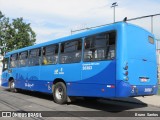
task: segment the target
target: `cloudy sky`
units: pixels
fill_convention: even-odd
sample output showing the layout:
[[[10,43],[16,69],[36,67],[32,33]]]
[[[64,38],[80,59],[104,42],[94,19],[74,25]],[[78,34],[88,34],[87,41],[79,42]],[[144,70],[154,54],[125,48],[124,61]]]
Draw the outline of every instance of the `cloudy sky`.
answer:
[[[37,36],[37,40],[36,43],[40,43],[51,40],[61,37],[67,36],[71,34],[71,30],[74,30],[89,27],[105,24],[113,22],[113,8],[110,7],[113,2],[118,2],[118,6],[116,8],[116,21],[121,21],[124,17],[133,18],[148,15],[160,13],[160,0],[0,0],[0,9],[5,16],[13,19],[19,17],[23,17],[26,23],[31,23],[32,28],[35,32]],[[139,25],[150,31],[151,29],[151,18],[146,18],[140,20],[132,21],[132,23]],[[160,16],[156,16],[154,19],[154,27],[153,31],[157,39],[160,39]]]

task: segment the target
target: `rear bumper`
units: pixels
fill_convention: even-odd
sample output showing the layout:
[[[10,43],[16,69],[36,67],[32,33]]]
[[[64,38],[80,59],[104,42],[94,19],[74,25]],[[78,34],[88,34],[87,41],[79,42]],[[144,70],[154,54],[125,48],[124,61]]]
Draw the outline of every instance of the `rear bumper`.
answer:
[[[153,95],[157,94],[158,89],[158,85],[130,85],[129,83],[122,81],[118,81],[116,85],[116,97],[125,97],[138,96],[142,96]]]

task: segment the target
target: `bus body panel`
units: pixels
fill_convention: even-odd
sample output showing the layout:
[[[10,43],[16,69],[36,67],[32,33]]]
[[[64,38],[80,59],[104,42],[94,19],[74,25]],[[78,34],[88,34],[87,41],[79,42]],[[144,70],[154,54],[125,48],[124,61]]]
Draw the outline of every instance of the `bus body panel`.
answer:
[[[15,83],[16,87],[16,88],[20,88],[28,90],[34,90],[32,89],[36,86],[35,85],[34,81],[38,80],[39,82],[39,66],[33,66],[35,67],[30,67],[14,68],[10,68],[12,71],[12,77],[14,78],[16,85]]]
[[[127,51],[129,71],[129,81],[131,85],[156,85],[157,83],[157,71],[156,54],[156,44],[154,39],[154,44],[151,44],[149,41],[149,37],[150,37],[154,38],[155,37],[148,32],[137,27],[136,27],[133,29],[129,24],[126,31],[127,37],[127,50],[129,51]],[[142,80],[143,78],[148,80],[145,82],[146,81],[142,82]],[[134,35],[133,33],[134,31]]]
[[[1,85],[5,87],[8,87],[9,85],[8,81],[10,77],[9,78],[8,70],[4,70],[6,71],[3,71],[1,78]]]
[[[90,62],[86,62],[82,64],[82,81],[81,79],[80,83],[93,83],[97,84],[95,83],[102,84],[108,84],[112,85],[112,84],[114,85],[115,84],[116,66],[116,61],[114,60],[110,61],[104,61]]]
[[[137,85],[135,86],[134,84],[134,86],[130,84],[129,83],[122,80],[117,80],[116,85],[117,85],[116,90],[116,96],[114,97],[125,97],[140,96],[153,95],[157,94],[158,86],[159,85]]]
[[[115,60],[111,61],[103,61],[91,62],[87,62],[83,63],[81,67],[82,73],[82,79],[78,81],[70,81],[67,85],[68,91],[68,95],[71,96],[92,96],[103,97],[107,96],[111,97],[115,96],[115,79],[116,64]],[[114,88],[109,87],[112,86],[110,85],[114,86]],[[92,90],[92,94],[91,92]]]
[[[59,64],[58,67],[57,71],[58,69],[58,73],[57,75],[54,71],[54,77],[57,78],[61,78],[67,82],[65,83],[72,82],[76,82],[81,80],[81,62],[79,63],[65,64]]]
[[[118,44],[122,44],[119,46],[122,48],[118,49],[121,51],[117,55],[117,58],[121,57],[119,58],[121,59],[117,59],[117,77],[116,86],[117,84],[116,91],[116,97],[124,97],[145,95],[149,95],[156,94],[158,89],[157,80],[157,72],[156,53],[156,46],[155,41],[152,45],[149,41],[149,37],[152,37],[154,40],[154,36],[150,33],[143,29],[139,27],[130,25],[131,24],[123,24],[121,28],[122,28],[121,32],[122,32],[121,36],[118,37],[119,39]],[[124,70],[124,68],[127,64],[128,68],[128,80],[124,80],[125,76],[124,74],[126,70]],[[118,56],[120,54],[124,57],[122,57]],[[119,89],[123,87],[125,89]]]
[[[52,87],[54,80],[58,79],[62,79],[65,83],[67,88],[67,92],[68,96],[85,96],[109,98],[110,97],[124,97],[144,95],[151,95],[156,94],[157,90],[157,71],[155,43],[153,45],[148,42],[148,35],[154,38],[153,35],[139,27],[123,22],[119,22],[121,23],[117,23],[92,30],[60,39],[56,40],[25,48],[8,53],[8,57],[13,54],[19,52],[42,47],[52,44],[68,41],[79,38],[85,38],[87,36],[109,31],[116,31],[116,55],[115,59],[111,60],[97,61],[83,62],[83,56],[81,62],[77,63],[67,64],[45,65],[27,67],[15,68],[10,68],[2,73],[2,86],[8,86],[8,82],[9,78],[14,77],[16,84],[16,88],[18,88],[49,93],[52,93]],[[126,75],[124,73],[127,71],[123,69],[128,64],[128,80],[125,80]],[[141,82],[141,79],[149,79],[145,82]],[[8,74],[8,70],[13,71]],[[82,51],[85,49],[83,47]]]
[[[129,83],[132,85],[156,85],[157,83],[157,67],[155,63],[151,62],[143,61],[144,60],[129,59],[128,62],[128,66],[129,66],[128,70],[129,74],[128,77],[129,75]]]

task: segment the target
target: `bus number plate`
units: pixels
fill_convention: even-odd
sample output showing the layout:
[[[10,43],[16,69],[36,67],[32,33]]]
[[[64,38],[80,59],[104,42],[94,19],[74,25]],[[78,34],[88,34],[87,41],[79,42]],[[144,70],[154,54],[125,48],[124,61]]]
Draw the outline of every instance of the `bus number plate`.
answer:
[[[83,70],[92,70],[92,66],[83,66]]]
[[[152,90],[152,88],[145,88],[144,92],[151,92]]]

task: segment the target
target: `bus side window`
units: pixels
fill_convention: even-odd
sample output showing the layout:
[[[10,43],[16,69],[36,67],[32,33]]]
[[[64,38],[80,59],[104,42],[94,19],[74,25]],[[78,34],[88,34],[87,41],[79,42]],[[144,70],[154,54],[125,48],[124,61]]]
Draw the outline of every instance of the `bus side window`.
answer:
[[[8,69],[8,66],[9,58],[4,58],[3,63],[3,71],[4,71]]]
[[[18,54],[12,54],[10,58],[10,67],[13,68],[18,67]]]
[[[57,64],[58,58],[58,45],[51,45],[49,46],[43,47],[43,52],[42,63],[43,65],[50,64]]]
[[[28,51],[24,51],[26,52],[21,52],[19,55],[19,65],[20,67],[24,67],[28,65]]]
[[[84,56],[84,61],[92,61],[105,60],[109,60],[114,59],[115,55],[115,32],[110,32],[108,33],[103,33],[87,37],[86,39],[85,37],[84,49],[85,47]]]
[[[41,49],[39,48],[37,49],[30,50],[29,55],[29,60],[28,58],[29,64],[29,66],[35,66],[40,65],[41,61]]]
[[[108,47],[109,49],[108,54],[108,58],[106,59],[114,59],[115,57],[115,51],[116,47],[115,49],[116,44],[115,46],[116,38],[116,32],[112,32],[110,33],[109,34],[109,43]]]
[[[77,40],[68,41],[61,44],[61,49],[60,58],[60,62],[61,64],[66,63],[76,63],[81,61],[82,47],[82,40],[80,39],[75,39]]]

